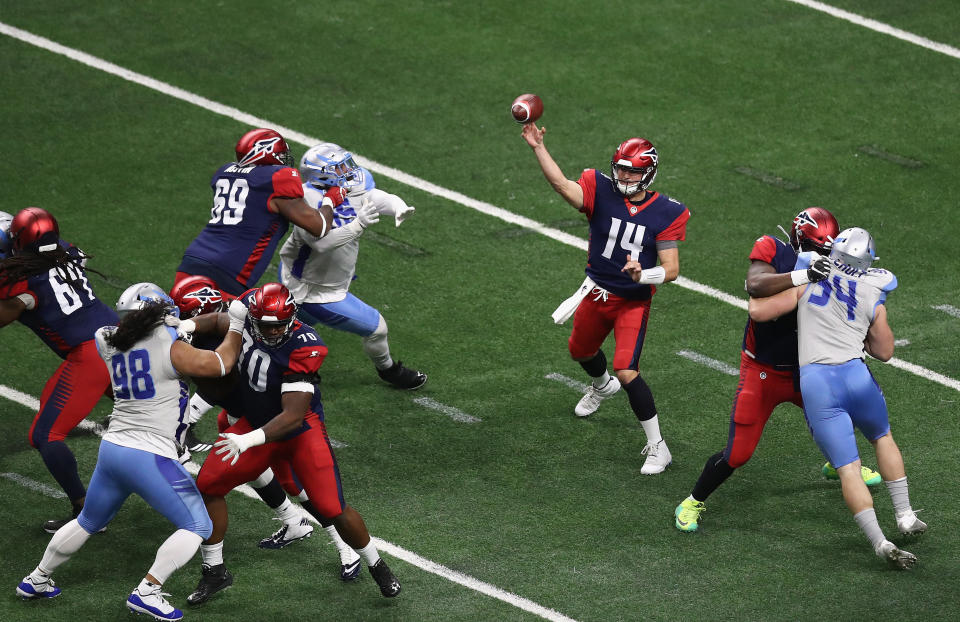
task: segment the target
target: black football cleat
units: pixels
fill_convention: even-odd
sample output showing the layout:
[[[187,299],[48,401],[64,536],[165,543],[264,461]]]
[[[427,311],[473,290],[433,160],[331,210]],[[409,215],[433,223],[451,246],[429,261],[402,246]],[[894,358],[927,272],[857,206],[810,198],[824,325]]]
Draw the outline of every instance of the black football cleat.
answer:
[[[384,370],[377,369],[380,378],[398,388],[405,390],[415,390],[421,388],[427,380],[427,375],[419,371],[404,367],[401,361],[396,361],[393,366]]]
[[[370,573],[378,585],[383,596],[389,598],[397,596],[401,592],[401,587],[397,579],[383,559],[381,557],[374,566],[369,567]]]
[[[189,451],[194,452],[208,452],[212,447],[212,443],[205,442],[199,439],[194,431],[195,424],[190,424],[187,429],[185,436],[185,440],[184,444]]]
[[[229,588],[233,583],[233,575],[226,569],[224,564],[220,564],[215,566],[209,566],[205,564],[202,567],[202,576],[194,592],[187,597],[188,604],[193,605],[198,605],[207,601],[211,596],[220,591]]]

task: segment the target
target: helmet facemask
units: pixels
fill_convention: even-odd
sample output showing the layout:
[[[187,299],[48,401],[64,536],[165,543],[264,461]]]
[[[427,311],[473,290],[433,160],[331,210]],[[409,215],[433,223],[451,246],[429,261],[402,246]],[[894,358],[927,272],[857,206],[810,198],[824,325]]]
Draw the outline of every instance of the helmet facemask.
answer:
[[[301,175],[306,183],[320,190],[336,186],[348,189],[364,185],[363,171],[357,163],[351,153],[332,143],[322,143],[309,149],[301,159],[300,168]]]

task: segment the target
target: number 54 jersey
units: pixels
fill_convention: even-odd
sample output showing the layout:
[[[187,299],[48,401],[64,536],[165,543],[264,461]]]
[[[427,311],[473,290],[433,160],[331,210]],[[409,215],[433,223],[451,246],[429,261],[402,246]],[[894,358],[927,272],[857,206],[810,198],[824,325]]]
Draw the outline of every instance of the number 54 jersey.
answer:
[[[897,279],[893,273],[882,269],[869,269],[865,273],[834,264],[831,269],[831,274],[827,279],[807,286],[798,303],[799,361],[801,366],[813,363],[836,365],[864,356],[863,342],[875,316],[875,307],[885,303],[887,294],[897,287]]]
[[[237,296],[256,284],[266,270],[276,248],[288,228],[288,221],[268,207],[272,198],[303,198],[302,181],[297,170],[279,165],[249,166],[241,167],[234,163],[229,163],[220,168],[212,178],[211,185],[214,195],[210,218],[206,226],[187,248],[181,263],[177,270],[189,274],[201,274],[211,278],[228,293]]]

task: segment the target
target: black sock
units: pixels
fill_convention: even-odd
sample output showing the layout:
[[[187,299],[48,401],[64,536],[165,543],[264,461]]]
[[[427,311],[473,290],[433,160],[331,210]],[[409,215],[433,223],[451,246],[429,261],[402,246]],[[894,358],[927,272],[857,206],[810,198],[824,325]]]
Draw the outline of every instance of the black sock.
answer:
[[[692,493],[693,498],[699,501],[703,502],[732,474],[735,469],[724,459],[723,452],[719,452],[708,458],[701,474],[698,479]]]
[[[79,476],[76,458],[64,441],[53,441],[40,443],[37,448],[45,464],[49,471],[70,499],[79,499],[85,496],[86,490]]]
[[[273,509],[280,507],[286,499],[286,494],[275,476],[268,484],[261,488],[254,488],[254,490],[267,505]]]
[[[579,363],[589,376],[596,378],[603,376],[607,371],[607,361],[603,352],[600,349],[593,358],[585,361],[578,361]]]
[[[638,374],[636,378],[623,387],[627,393],[631,407],[639,421],[645,421],[650,419],[657,415],[657,413],[652,393],[649,387],[642,377]]]
[[[301,507],[305,509],[309,513],[319,522],[322,527],[326,528],[332,525],[333,521],[319,513],[319,512],[312,502],[308,500],[301,503]]]

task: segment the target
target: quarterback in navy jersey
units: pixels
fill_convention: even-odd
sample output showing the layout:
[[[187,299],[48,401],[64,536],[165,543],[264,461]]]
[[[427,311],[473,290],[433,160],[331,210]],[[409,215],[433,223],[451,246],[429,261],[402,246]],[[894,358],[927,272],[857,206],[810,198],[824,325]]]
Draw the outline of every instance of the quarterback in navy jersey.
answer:
[[[18,212],[9,222],[9,256],[0,262],[0,328],[16,320],[28,327],[63,361],[45,385],[40,398],[40,406],[30,430],[29,443],[39,451],[45,464],[71,502],[74,518],[81,512],[87,492],[79,476],[76,459],[64,441],[67,434],[88,415],[102,396],[112,397],[110,376],[96,350],[94,335],[97,329],[117,322],[117,313],[97,298],[88,281],[84,264],[87,258],[79,249],[60,239],[58,222],[47,210],[30,206]],[[47,520],[43,529],[53,534],[72,519]]]
[[[212,279],[221,291],[233,299],[257,283],[263,275],[277,246],[292,222],[321,238],[329,231],[332,219],[332,208],[342,201],[342,194],[330,193],[319,210],[310,207],[304,200],[302,182],[287,144],[281,135],[272,129],[260,128],[248,132],[242,136],[235,147],[236,161],[221,166],[211,180],[214,198],[210,221],[188,247],[177,270],[176,282],[193,275],[203,275]]]
[[[400,584],[380,556],[359,513],[345,502],[337,466],[323,420],[323,408],[316,382],[317,373],[327,353],[327,348],[314,329],[296,320],[297,306],[289,289],[278,283],[270,283],[245,293],[238,298],[249,310],[243,333],[243,346],[238,365],[239,377],[223,404],[232,416],[241,417],[224,432],[198,474],[197,483],[213,523],[213,533],[201,546],[202,576],[196,590],[187,599],[192,604],[204,603],[213,594],[231,585],[233,580],[223,561],[223,541],[227,527],[227,509],[225,495],[238,485],[254,480],[272,464],[286,461],[300,479],[313,505],[333,524],[340,535],[366,562],[383,595],[390,598],[400,593]],[[209,314],[195,319],[198,332],[208,332],[211,326],[221,322],[220,314]]]
[[[575,414],[584,418],[595,412],[604,398],[611,396],[623,386],[628,394],[630,405],[646,433],[647,442],[641,453],[647,455],[641,474],[661,474],[673,459],[662,437],[652,391],[638,371],[652,297],[658,284],[675,280],[679,274],[678,242],[684,240],[690,213],[683,204],[665,195],[647,190],[657,174],[658,154],[653,145],[643,138],[632,138],[621,143],[612,157],[610,177],[595,169],[585,169],[577,181],[567,179],[548,151],[543,139],[546,130],[528,122],[523,128],[522,136],[535,154],[544,176],[558,194],[588,218],[590,233],[586,279],[578,292],[557,311],[554,319],[561,323],[575,305],[574,324],[568,345],[570,354],[594,380],[575,409]],[[606,358],[600,347],[612,329],[615,335],[614,376],[608,374]],[[566,305],[570,306],[565,314],[560,312]]]

